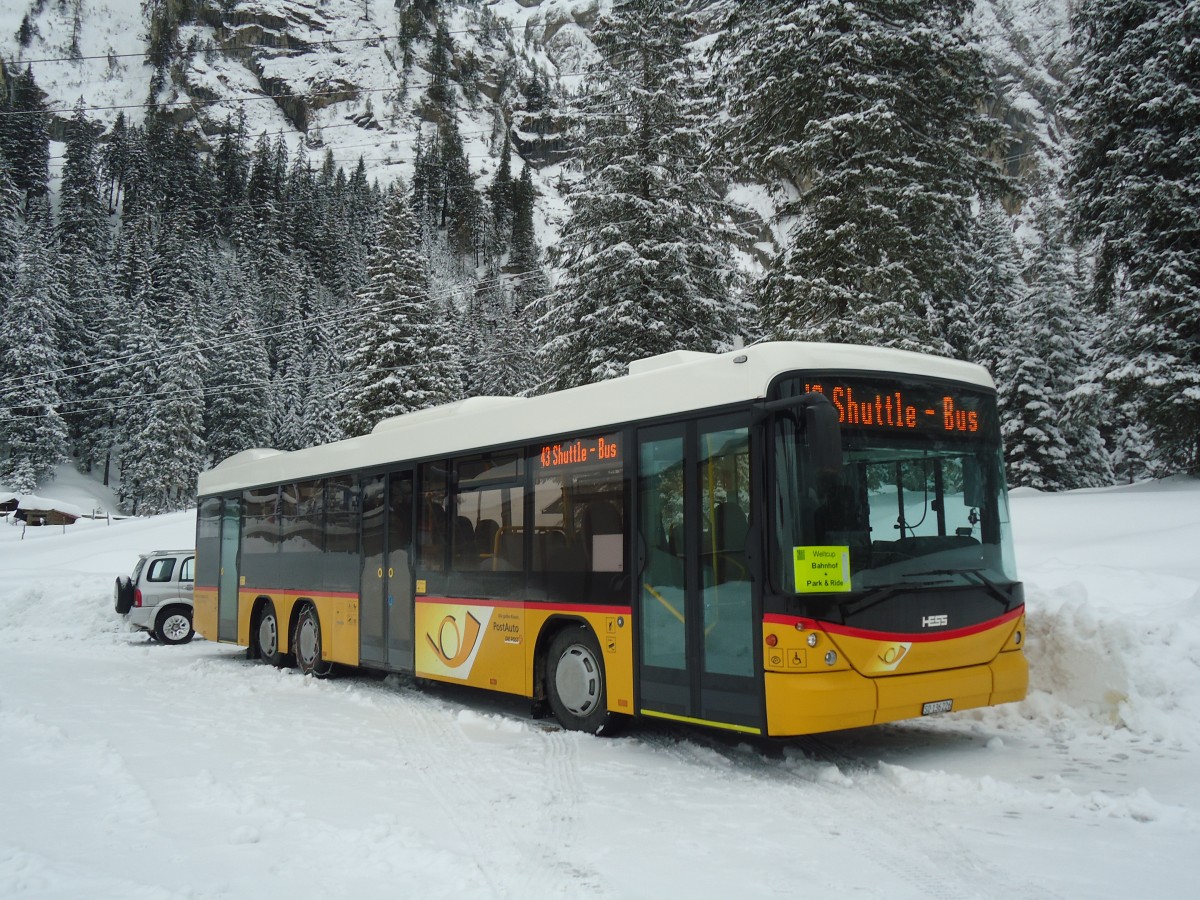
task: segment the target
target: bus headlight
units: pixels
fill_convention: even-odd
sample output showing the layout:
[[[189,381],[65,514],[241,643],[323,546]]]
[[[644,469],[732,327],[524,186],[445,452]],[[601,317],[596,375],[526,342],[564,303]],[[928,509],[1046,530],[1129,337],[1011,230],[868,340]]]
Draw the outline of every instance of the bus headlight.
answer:
[[[1019,646],[1021,643],[1023,638],[1022,634],[1019,630],[1014,633],[1013,639],[1014,643]]]
[[[836,664],[838,657],[836,651],[831,650],[826,653],[825,658],[825,662],[828,666],[832,666]]]
[[[817,632],[813,632],[808,635],[807,639],[807,643],[809,647],[816,647],[818,643],[819,639]]]

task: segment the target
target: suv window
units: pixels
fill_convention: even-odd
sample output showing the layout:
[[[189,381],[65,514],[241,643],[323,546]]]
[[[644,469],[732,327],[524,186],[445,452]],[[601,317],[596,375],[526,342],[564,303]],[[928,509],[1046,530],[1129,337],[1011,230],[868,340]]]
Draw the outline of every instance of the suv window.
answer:
[[[162,558],[152,561],[146,576],[147,582],[170,582],[175,563],[175,558],[170,558]]]
[[[194,567],[194,557],[187,557],[182,564],[179,579],[182,582],[194,582],[194,577],[193,571]]]

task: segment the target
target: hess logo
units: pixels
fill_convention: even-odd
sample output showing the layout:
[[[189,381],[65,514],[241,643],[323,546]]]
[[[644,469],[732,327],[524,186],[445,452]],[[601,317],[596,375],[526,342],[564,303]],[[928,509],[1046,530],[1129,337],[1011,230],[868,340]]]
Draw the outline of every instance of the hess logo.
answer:
[[[462,665],[469,657],[479,637],[482,624],[468,611],[465,615],[465,622],[461,630],[457,621],[453,615],[446,615],[436,629],[436,638],[427,632],[426,639],[440,661],[449,668],[456,668]]]
[[[921,622],[923,628],[942,627],[948,625],[948,614],[923,616]]]

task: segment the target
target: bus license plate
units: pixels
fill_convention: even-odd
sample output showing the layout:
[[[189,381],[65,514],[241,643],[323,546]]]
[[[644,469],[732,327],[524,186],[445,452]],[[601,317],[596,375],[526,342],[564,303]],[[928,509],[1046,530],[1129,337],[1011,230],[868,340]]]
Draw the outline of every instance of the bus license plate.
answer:
[[[922,715],[926,716],[940,714],[952,711],[952,700],[948,699],[924,703],[922,710]]]

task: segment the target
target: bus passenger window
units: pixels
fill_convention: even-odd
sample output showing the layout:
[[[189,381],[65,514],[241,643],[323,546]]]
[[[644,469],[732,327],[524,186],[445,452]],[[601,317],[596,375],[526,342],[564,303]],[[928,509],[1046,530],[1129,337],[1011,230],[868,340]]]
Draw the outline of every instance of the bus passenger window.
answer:
[[[607,602],[627,599],[627,539],[628,504],[622,456],[623,438],[618,434],[566,440],[532,448],[528,459],[533,475],[533,533],[531,590],[547,599],[573,602],[586,601]]]
[[[351,475],[340,475],[325,479],[325,516],[324,521],[323,584],[325,588],[335,590],[357,590],[359,582],[359,524],[361,497],[356,477]]]
[[[418,508],[418,570],[424,573],[439,573],[445,571],[445,559],[447,520],[446,507],[447,500],[446,479],[447,468],[445,462],[425,463],[421,468],[421,491]]]
[[[451,565],[447,589],[456,596],[502,599],[523,597],[525,570],[525,491],[523,458],[514,450],[463,457],[452,461],[453,481],[452,499],[453,525],[451,532]]]

